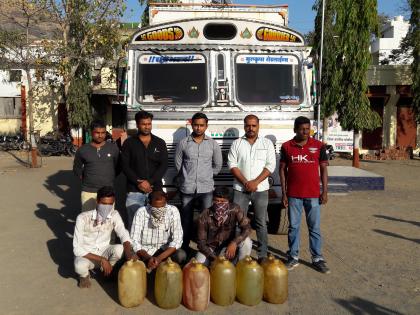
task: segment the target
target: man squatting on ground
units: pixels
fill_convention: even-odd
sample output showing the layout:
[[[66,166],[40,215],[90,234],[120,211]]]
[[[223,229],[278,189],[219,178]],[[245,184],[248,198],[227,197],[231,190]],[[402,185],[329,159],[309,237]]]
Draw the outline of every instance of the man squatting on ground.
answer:
[[[114,186],[114,181],[119,172],[119,148],[113,143],[106,141],[106,127],[103,121],[97,120],[91,123],[91,131],[92,141],[84,145],[77,150],[74,160],[73,167],[73,171],[76,176],[81,179],[82,183],[81,196],[82,211],[95,210],[97,197],[96,194],[101,187],[108,186]]]
[[[113,188],[109,186],[105,186],[98,190],[97,195],[97,204],[96,209],[84,212],[78,215],[74,232],[73,243],[73,249],[75,257],[74,262],[75,271],[79,276],[79,287],[83,288],[90,287],[89,270],[100,267],[106,277],[110,275],[116,262],[122,258],[123,251],[126,259],[138,259],[132,252],[129,233],[125,228],[119,213],[114,209],[115,195]],[[112,231],[115,231],[122,244],[110,245]]]
[[[249,236],[251,232],[251,227],[248,219],[241,208],[236,204],[230,202],[230,193],[228,188],[224,187],[216,187],[213,193],[213,205],[209,208],[204,210],[201,214],[198,221],[198,236],[197,245],[199,251],[196,256],[197,261],[209,265],[217,256],[222,255],[235,263],[250,254],[252,249],[252,242]],[[237,226],[241,230],[237,236]]]
[[[144,261],[148,269],[152,270],[158,267],[160,263],[170,257],[179,264],[183,264],[186,259],[186,253],[181,249],[183,234],[180,217],[178,209],[174,206],[167,204],[165,192],[159,191],[153,191],[149,196],[149,205],[139,208],[135,215],[131,229],[131,238],[133,242],[133,248],[139,258]]]
[[[139,134],[124,141],[121,154],[122,169],[127,178],[127,196],[126,203],[128,227],[130,229],[135,214],[138,209],[146,204],[148,195],[154,190],[162,190],[162,179],[166,172],[168,163],[168,154],[166,144],[164,140],[152,134],[152,123],[153,115],[145,111],[136,112],[135,118]]]
[[[208,126],[208,117],[203,113],[197,113],[193,115],[191,124],[193,131],[191,135],[184,138],[180,141],[176,149],[175,158],[175,164],[181,183],[180,187],[182,204],[181,213],[181,222],[184,233],[183,242],[183,249],[189,253],[189,244],[193,234],[193,218],[194,208],[198,206],[199,211],[210,208],[212,201],[212,192],[214,188],[214,181],[213,177],[220,172],[223,162],[221,150],[216,141],[206,135],[205,132]]]
[[[228,165],[230,170],[234,177],[234,182],[233,186],[234,192],[234,202],[247,214],[250,201],[254,206],[257,240],[257,251],[258,259],[261,260],[267,256],[267,247],[268,239],[266,219],[267,219],[268,193],[269,188],[268,177],[275,170],[276,164],[275,150],[272,141],[263,137],[259,137],[259,118],[254,115],[247,115],[244,120],[245,135],[235,140],[231,146],[228,157]]]
[[[286,266],[289,270],[293,269],[299,265],[299,244],[302,207],[305,211],[309,234],[309,238],[310,252],[312,256],[312,266],[318,271],[324,273],[329,273],[330,271],[326,265],[321,251],[322,241],[320,227],[320,204],[327,204],[328,198],[327,192],[328,186],[328,176],[327,172],[328,160],[325,147],[323,143],[310,137],[310,120],[303,116],[296,118],[294,125],[295,137],[283,144],[281,150],[280,170],[280,175],[283,197],[283,204],[288,208],[289,224],[288,239],[289,251],[287,252],[288,258]],[[320,171],[322,186],[322,193],[320,192],[319,173]]]

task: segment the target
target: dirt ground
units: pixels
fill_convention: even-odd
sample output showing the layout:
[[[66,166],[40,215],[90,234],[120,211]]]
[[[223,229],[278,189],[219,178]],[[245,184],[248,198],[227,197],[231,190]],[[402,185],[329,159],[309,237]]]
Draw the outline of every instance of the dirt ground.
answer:
[[[301,246],[301,265],[289,273],[289,299],[284,305],[271,305],[264,302],[252,308],[236,303],[229,307],[220,307],[211,303],[206,313],[221,314],[420,314],[420,160],[400,161],[361,162],[362,168],[385,176],[385,191],[353,192],[344,196],[330,196],[329,203],[322,209],[322,230],[324,238],[324,255],[332,272],[328,275],[319,274],[311,268],[306,228],[302,229]],[[73,269],[72,234],[79,207],[79,183],[71,172],[72,158],[52,157],[44,159],[42,169],[28,169],[8,153],[0,152],[0,208],[2,216],[0,223],[0,239],[2,243],[0,290],[0,314],[182,314],[193,313],[181,306],[174,310],[164,311],[158,308],[150,297],[140,306],[134,309],[125,309],[118,304],[116,283],[96,279],[89,290],[82,290],[77,287]],[[287,236],[270,235],[269,244],[272,252],[283,258],[287,248]],[[349,160],[334,160],[332,165],[351,165]]]

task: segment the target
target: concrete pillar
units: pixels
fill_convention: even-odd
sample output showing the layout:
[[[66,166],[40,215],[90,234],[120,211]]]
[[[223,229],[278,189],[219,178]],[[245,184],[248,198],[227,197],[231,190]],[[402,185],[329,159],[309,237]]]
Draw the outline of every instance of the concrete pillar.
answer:
[[[396,145],[397,129],[397,105],[400,95],[397,93],[395,85],[386,87],[386,93],[390,95],[388,102],[384,105],[383,124],[383,147],[391,147]]]

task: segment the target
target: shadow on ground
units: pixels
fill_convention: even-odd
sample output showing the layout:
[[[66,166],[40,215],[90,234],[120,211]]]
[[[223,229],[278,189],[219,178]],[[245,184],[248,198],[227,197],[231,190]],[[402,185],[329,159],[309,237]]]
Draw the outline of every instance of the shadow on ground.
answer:
[[[407,220],[397,218],[384,215],[374,215],[374,217],[389,220],[399,222],[412,224],[416,226],[420,227],[420,222]]]
[[[57,209],[44,203],[37,203],[37,209],[34,213],[38,218],[43,219],[54,234],[55,238],[47,241],[47,246],[51,257],[58,267],[58,272],[63,278],[75,277],[73,265],[73,258],[72,237],[74,230],[74,223],[77,216],[80,211],[80,185],[77,180],[72,171],[66,170],[61,170],[54,174],[47,177],[44,186],[49,192],[55,195],[59,198],[62,207]]]
[[[396,311],[382,306],[362,298],[354,297],[350,300],[340,299],[335,299],[335,302],[342,306],[344,308],[350,313],[354,315],[363,315],[367,314],[378,315],[404,315],[401,313]]]
[[[414,242],[418,244],[420,244],[420,239],[411,238],[395,233],[387,231],[377,229],[373,229],[374,232],[387,236],[393,237],[397,238]]]
[[[54,174],[47,177],[43,186],[50,192],[59,198],[62,207],[57,209],[44,203],[38,203],[37,208],[34,213],[38,218],[43,219],[56,237],[46,242],[52,260],[57,264],[59,275],[65,278],[71,277],[76,278],[73,265],[74,256],[72,243],[75,221],[80,211],[81,206],[80,201],[80,182],[70,170],[61,170]],[[125,177],[119,176],[116,181],[116,191],[117,195],[116,204],[116,208],[123,209],[121,212],[123,218],[126,218],[124,205],[125,201]]]
[[[15,159],[17,163],[21,165],[21,166],[30,167],[29,154],[30,153],[26,154],[26,161],[24,157],[20,156],[18,156],[17,152],[21,153],[19,152],[21,151],[5,151],[5,153],[6,153]]]

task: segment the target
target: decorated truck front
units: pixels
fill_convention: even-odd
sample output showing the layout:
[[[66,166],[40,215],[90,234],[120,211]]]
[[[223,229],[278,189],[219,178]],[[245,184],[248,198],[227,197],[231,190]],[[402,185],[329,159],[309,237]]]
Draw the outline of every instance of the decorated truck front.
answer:
[[[204,112],[209,118],[208,135],[216,139],[221,146],[224,158],[224,166],[220,174],[215,177],[216,185],[232,185],[232,176],[227,168],[226,161],[228,151],[233,140],[243,135],[243,120],[245,116],[252,113],[260,117],[260,136],[268,138],[273,141],[278,155],[282,143],[293,136],[293,121],[298,116],[305,116],[313,120],[313,111],[310,89],[312,76],[308,60],[309,52],[300,34],[282,25],[254,19],[243,19],[234,17],[212,18],[198,18],[166,22],[141,29],[134,35],[129,47],[128,53],[126,102],[128,111],[128,130],[134,133],[136,129],[134,114],[141,109],[154,113],[153,133],[166,140],[169,152],[169,168],[164,179],[164,184],[173,202],[177,202],[176,185],[176,173],[173,157],[177,142],[191,133],[190,119],[195,112]],[[270,216],[286,215],[280,211],[281,193],[278,170],[270,178]],[[285,226],[271,228],[284,232]],[[271,225],[278,221],[273,219]]]

